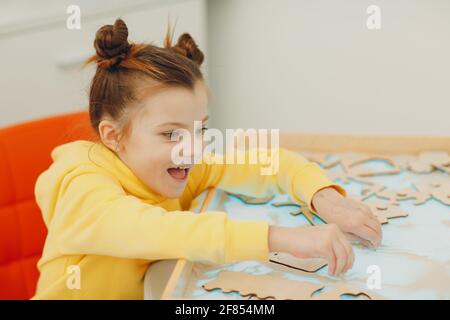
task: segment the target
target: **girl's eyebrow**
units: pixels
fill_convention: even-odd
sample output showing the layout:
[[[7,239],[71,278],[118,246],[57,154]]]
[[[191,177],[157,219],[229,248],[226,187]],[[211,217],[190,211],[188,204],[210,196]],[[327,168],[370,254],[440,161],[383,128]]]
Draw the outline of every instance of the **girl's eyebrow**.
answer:
[[[186,127],[186,125],[182,123],[176,122],[167,122],[165,123],[160,124],[156,127],[172,126],[179,127]],[[201,121],[203,122],[207,121],[209,118],[209,116],[207,116]]]

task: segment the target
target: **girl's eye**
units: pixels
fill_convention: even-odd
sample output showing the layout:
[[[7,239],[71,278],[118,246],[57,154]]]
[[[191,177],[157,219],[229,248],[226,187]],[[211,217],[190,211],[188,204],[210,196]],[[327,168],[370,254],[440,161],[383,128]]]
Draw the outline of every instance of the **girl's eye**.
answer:
[[[168,131],[163,133],[164,136],[168,139],[172,141],[178,141],[180,134],[177,130],[172,130],[174,131]]]
[[[202,135],[209,129],[206,127],[202,127],[201,130],[199,130],[198,134],[202,134]]]
[[[178,130],[172,130],[170,131],[169,131],[162,133],[163,136],[172,141],[179,141],[180,137],[182,136],[182,132],[181,132]],[[199,130],[198,130],[197,134],[202,135],[209,129],[207,127],[203,127]]]

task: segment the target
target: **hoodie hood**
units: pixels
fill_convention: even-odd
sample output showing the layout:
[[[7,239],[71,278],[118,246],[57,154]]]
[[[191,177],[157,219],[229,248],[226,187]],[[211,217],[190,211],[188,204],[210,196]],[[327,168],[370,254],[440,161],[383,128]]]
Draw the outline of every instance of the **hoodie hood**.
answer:
[[[103,173],[113,177],[120,183],[126,193],[133,195],[145,201],[151,200],[151,203],[156,204],[164,201],[167,199],[149,189],[120,159],[116,154],[99,142],[95,142],[80,140],[57,146],[51,153],[51,157],[53,162],[49,168],[38,177],[35,187],[35,194],[37,203],[41,210],[45,223],[48,226],[52,218],[58,196],[61,191],[62,182],[70,175],[78,171],[78,173]]]

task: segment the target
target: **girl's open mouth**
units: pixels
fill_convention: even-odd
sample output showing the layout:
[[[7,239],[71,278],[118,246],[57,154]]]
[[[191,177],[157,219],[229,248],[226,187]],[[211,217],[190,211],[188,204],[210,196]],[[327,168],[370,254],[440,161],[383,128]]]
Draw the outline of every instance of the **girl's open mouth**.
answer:
[[[178,181],[185,181],[188,176],[189,171],[191,168],[191,166],[178,166],[180,167],[175,167],[167,169],[167,171],[171,177]]]

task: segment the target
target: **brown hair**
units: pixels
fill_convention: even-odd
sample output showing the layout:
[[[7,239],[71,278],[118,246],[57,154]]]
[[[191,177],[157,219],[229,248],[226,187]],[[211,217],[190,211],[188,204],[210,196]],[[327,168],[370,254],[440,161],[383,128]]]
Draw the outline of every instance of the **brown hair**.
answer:
[[[107,115],[116,120],[121,119],[129,105],[139,99],[136,87],[136,80],[148,78],[167,86],[180,86],[193,89],[196,81],[204,79],[200,67],[204,59],[204,55],[190,35],[185,33],[180,36],[176,44],[172,46],[172,40],[170,24],[162,48],[151,44],[136,44],[128,42],[128,28],[123,20],[117,19],[113,25],[105,25],[97,31],[94,46],[97,53],[85,63],[97,62],[97,69],[91,84],[89,98],[89,112],[91,124],[97,134],[100,121]]]

